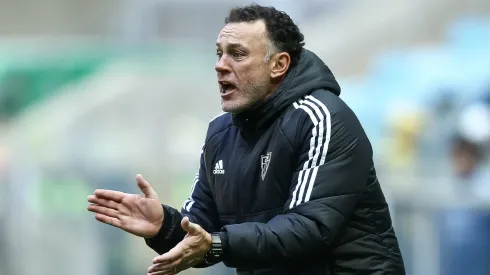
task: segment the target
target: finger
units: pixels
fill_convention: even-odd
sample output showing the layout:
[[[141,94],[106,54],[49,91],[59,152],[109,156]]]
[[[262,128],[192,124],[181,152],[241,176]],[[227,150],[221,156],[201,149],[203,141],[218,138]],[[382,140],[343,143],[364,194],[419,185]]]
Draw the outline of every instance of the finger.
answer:
[[[117,218],[119,213],[116,210],[102,206],[94,204],[91,204],[87,207],[88,211],[93,212],[97,214],[101,214],[112,218]]]
[[[156,199],[158,198],[158,194],[157,194],[149,183],[145,180],[141,174],[138,174],[136,177],[137,184],[138,186],[145,196],[145,197],[150,198]]]
[[[176,246],[168,252],[164,254],[158,256],[153,259],[153,264],[157,264],[168,263],[174,262],[180,259],[183,255],[183,250],[178,246]]]
[[[106,224],[111,225],[118,228],[122,228],[122,223],[119,219],[101,214],[96,214],[95,217],[97,220],[101,222]]]
[[[162,264],[157,264],[153,265],[148,268],[148,274],[154,275],[159,274],[157,275],[164,274],[176,274],[180,272],[181,270],[179,267],[180,260],[179,262],[166,263]]]
[[[171,262],[173,262],[173,258],[174,260],[176,258],[172,252],[173,251],[170,251],[166,253],[158,256],[153,259],[152,263],[155,264],[163,264]]]
[[[181,225],[183,229],[191,235],[198,235],[200,232],[201,234],[201,227],[198,225],[191,222],[190,221],[188,217],[184,217],[181,222]]]
[[[162,263],[158,264],[155,264],[149,267],[147,271],[147,272],[151,274],[151,273],[155,273],[175,269],[171,263]]]
[[[94,191],[94,195],[100,198],[108,200],[115,201],[116,203],[120,203],[126,194],[122,192],[110,190],[98,189]]]
[[[117,210],[118,206],[118,202],[117,204],[115,201],[103,199],[98,197],[94,195],[90,195],[89,197],[88,195],[88,201],[94,204]]]

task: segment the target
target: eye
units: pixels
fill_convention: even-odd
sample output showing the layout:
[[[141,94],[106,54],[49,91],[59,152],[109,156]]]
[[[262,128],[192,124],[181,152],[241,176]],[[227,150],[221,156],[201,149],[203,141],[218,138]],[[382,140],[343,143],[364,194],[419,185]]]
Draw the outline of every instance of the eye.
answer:
[[[223,53],[221,51],[217,51],[216,54],[217,57],[220,58],[222,57]]]
[[[237,51],[233,53],[233,56],[235,59],[239,59],[245,57],[245,53],[238,51]]]

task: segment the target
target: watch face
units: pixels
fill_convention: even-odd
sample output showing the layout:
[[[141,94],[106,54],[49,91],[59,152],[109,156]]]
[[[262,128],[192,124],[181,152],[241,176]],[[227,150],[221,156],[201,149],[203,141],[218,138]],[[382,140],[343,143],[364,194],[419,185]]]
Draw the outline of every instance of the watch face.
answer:
[[[221,243],[221,239],[219,235],[217,234],[213,234],[211,235],[212,239],[212,243]]]

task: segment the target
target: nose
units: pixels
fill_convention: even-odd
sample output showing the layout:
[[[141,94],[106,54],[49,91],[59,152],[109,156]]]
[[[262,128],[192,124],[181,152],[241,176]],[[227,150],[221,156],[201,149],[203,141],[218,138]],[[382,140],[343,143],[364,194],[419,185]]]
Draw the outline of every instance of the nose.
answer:
[[[225,73],[230,71],[230,69],[227,63],[226,58],[222,56],[222,57],[218,59],[215,65],[215,70],[219,73]]]

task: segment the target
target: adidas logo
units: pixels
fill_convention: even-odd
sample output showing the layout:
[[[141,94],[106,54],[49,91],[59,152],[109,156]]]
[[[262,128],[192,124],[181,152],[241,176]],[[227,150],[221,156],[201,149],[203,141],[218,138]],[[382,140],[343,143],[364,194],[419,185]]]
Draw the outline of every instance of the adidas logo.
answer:
[[[223,168],[223,162],[224,161],[220,160],[216,163],[215,168],[213,171],[213,174],[225,174],[225,170]]]

